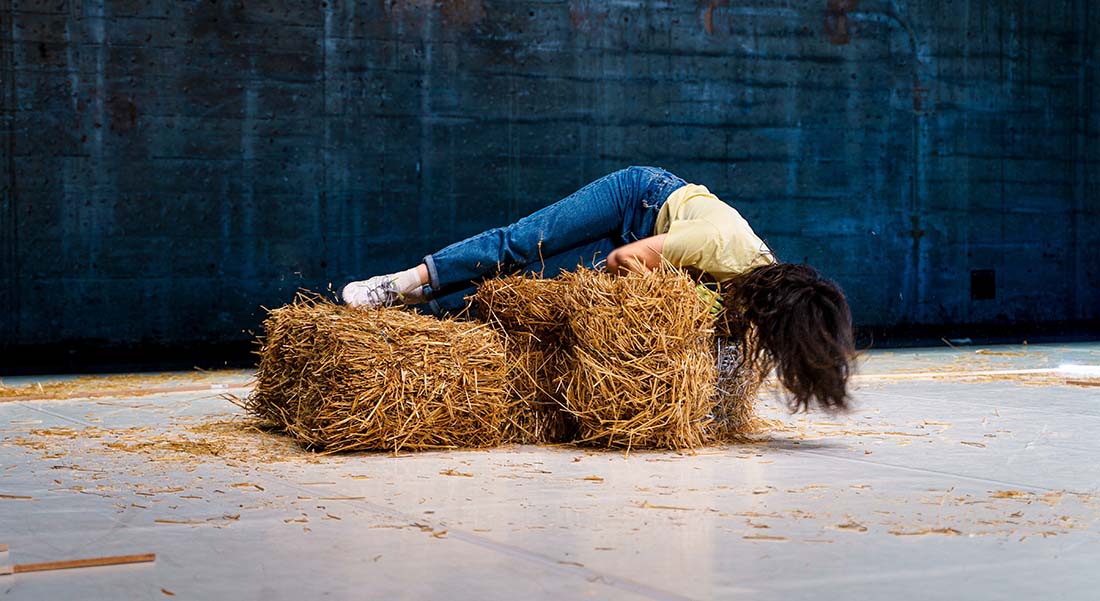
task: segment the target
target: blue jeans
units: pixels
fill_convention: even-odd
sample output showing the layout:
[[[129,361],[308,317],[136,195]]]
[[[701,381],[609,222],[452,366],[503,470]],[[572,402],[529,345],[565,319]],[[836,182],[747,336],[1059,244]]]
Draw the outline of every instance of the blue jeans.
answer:
[[[686,184],[682,179],[662,169],[650,167],[629,167],[601,178],[567,197],[508,226],[492,229],[451,245],[423,258],[431,279],[425,290],[432,312],[438,315],[457,312],[465,306],[465,297],[473,293],[478,280],[504,273],[537,273],[547,278],[581,267],[592,267],[605,259],[613,248],[653,235],[658,212],[671,193]]]

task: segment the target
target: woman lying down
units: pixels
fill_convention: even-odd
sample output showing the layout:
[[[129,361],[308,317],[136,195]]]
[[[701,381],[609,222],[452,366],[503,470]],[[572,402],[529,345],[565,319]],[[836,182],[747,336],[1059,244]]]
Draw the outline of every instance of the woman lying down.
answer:
[[[616,274],[644,271],[669,263],[703,281],[718,283],[730,331],[765,369],[774,368],[782,385],[790,392],[791,409],[808,409],[811,399],[828,412],[847,409],[847,383],[855,353],[850,313],[844,291],[809,265],[780,262],[739,213],[701,185],[690,184],[662,168],[632,167],[609,174],[559,201],[505,227],[491,229],[426,256],[421,264],[406,270],[346,284],[340,295],[351,306],[372,307],[423,303],[439,316],[461,310],[478,280],[500,273],[527,272],[551,276],[580,267],[601,268]],[[756,344],[744,345],[751,331]]]

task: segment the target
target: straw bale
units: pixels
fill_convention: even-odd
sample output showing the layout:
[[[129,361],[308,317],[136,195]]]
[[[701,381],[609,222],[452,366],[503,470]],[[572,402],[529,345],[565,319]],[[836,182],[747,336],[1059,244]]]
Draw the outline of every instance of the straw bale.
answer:
[[[505,357],[509,367],[508,386],[510,397],[515,401],[505,426],[504,441],[526,444],[570,442],[577,430],[576,420],[564,410],[564,398],[557,389],[561,380],[565,357],[560,347],[550,339],[543,340],[533,334],[522,332],[505,333]]]
[[[713,318],[707,306],[698,297],[693,280],[674,269],[660,269],[645,273],[620,276],[585,270],[561,276],[568,284],[561,298],[568,325],[570,369],[564,390],[568,408],[580,421],[579,441],[615,447],[693,448],[707,443],[707,428],[715,399],[716,365],[710,348],[713,338]]]
[[[715,364],[706,349],[630,353],[611,357],[605,354],[592,353],[581,347],[573,347],[572,369],[566,390],[567,406],[581,424],[577,441],[605,446],[633,448],[643,447],[681,449],[699,447],[707,442],[707,432],[715,389]]]
[[[505,339],[506,358],[509,368],[509,394],[515,403],[505,429],[505,441],[525,444],[570,442],[577,430],[576,420],[564,410],[564,399],[557,390],[565,365],[561,337],[565,323],[559,298],[564,284],[560,279],[542,279],[532,275],[518,275],[487,280],[480,284],[476,293],[470,300],[473,311],[499,331]]]
[[[759,390],[767,376],[767,372],[753,362],[744,360],[745,354],[737,343],[725,338],[715,337],[714,347],[717,369],[716,394],[715,404],[712,414],[713,419],[708,429],[710,436],[718,440],[735,441],[742,441],[754,434],[760,433],[768,427],[768,423],[756,414],[755,405]]]
[[[687,347],[698,348],[699,343],[713,336],[713,317],[697,295],[695,282],[685,274],[673,268],[662,268],[645,273],[620,276],[589,270],[581,270],[560,276],[564,285],[558,299],[566,319],[572,344],[592,350],[620,351],[625,350],[640,351]]]
[[[294,303],[272,311],[265,322],[256,387],[245,404],[250,411],[270,421],[307,446],[326,452],[357,450],[411,450],[493,446],[500,442],[514,402],[507,393],[507,374],[502,337],[483,324],[442,320],[396,308],[356,309],[313,298],[299,297]]]
[[[476,293],[470,300],[475,313],[505,332],[529,333],[546,336],[561,331],[564,326],[563,308],[559,298],[566,284],[562,279],[541,279],[533,275],[519,275],[485,280],[479,285]]]
[[[511,340],[519,338],[521,343],[510,345],[509,359],[513,364],[513,395],[519,398],[548,398],[566,409],[577,421],[577,442],[619,447],[695,448],[715,436],[709,425],[717,393],[717,368],[711,347],[714,338],[712,314],[698,298],[693,280],[675,269],[664,269],[618,277],[590,270],[565,273],[550,281],[518,276],[484,282],[472,300],[482,316]],[[552,369],[530,369],[531,363],[552,365]],[[539,339],[540,345],[523,344],[532,337]]]

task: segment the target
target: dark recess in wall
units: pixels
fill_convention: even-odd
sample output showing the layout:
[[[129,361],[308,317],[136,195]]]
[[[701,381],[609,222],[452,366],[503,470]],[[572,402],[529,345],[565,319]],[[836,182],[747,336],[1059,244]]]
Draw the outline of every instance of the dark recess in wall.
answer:
[[[989,269],[972,270],[970,276],[971,296],[971,300],[992,300],[996,298],[996,274],[995,270]]]

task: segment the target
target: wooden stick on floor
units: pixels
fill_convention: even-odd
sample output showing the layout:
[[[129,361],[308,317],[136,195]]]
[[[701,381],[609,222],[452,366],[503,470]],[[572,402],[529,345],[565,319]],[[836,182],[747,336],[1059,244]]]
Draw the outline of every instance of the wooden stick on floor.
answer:
[[[139,555],[130,555],[90,558],[37,563],[0,566],[0,575],[28,572],[114,565],[148,562],[155,562],[156,554],[141,554]]]
[[[4,553],[8,551],[9,549],[7,544],[0,544],[0,553]]]

